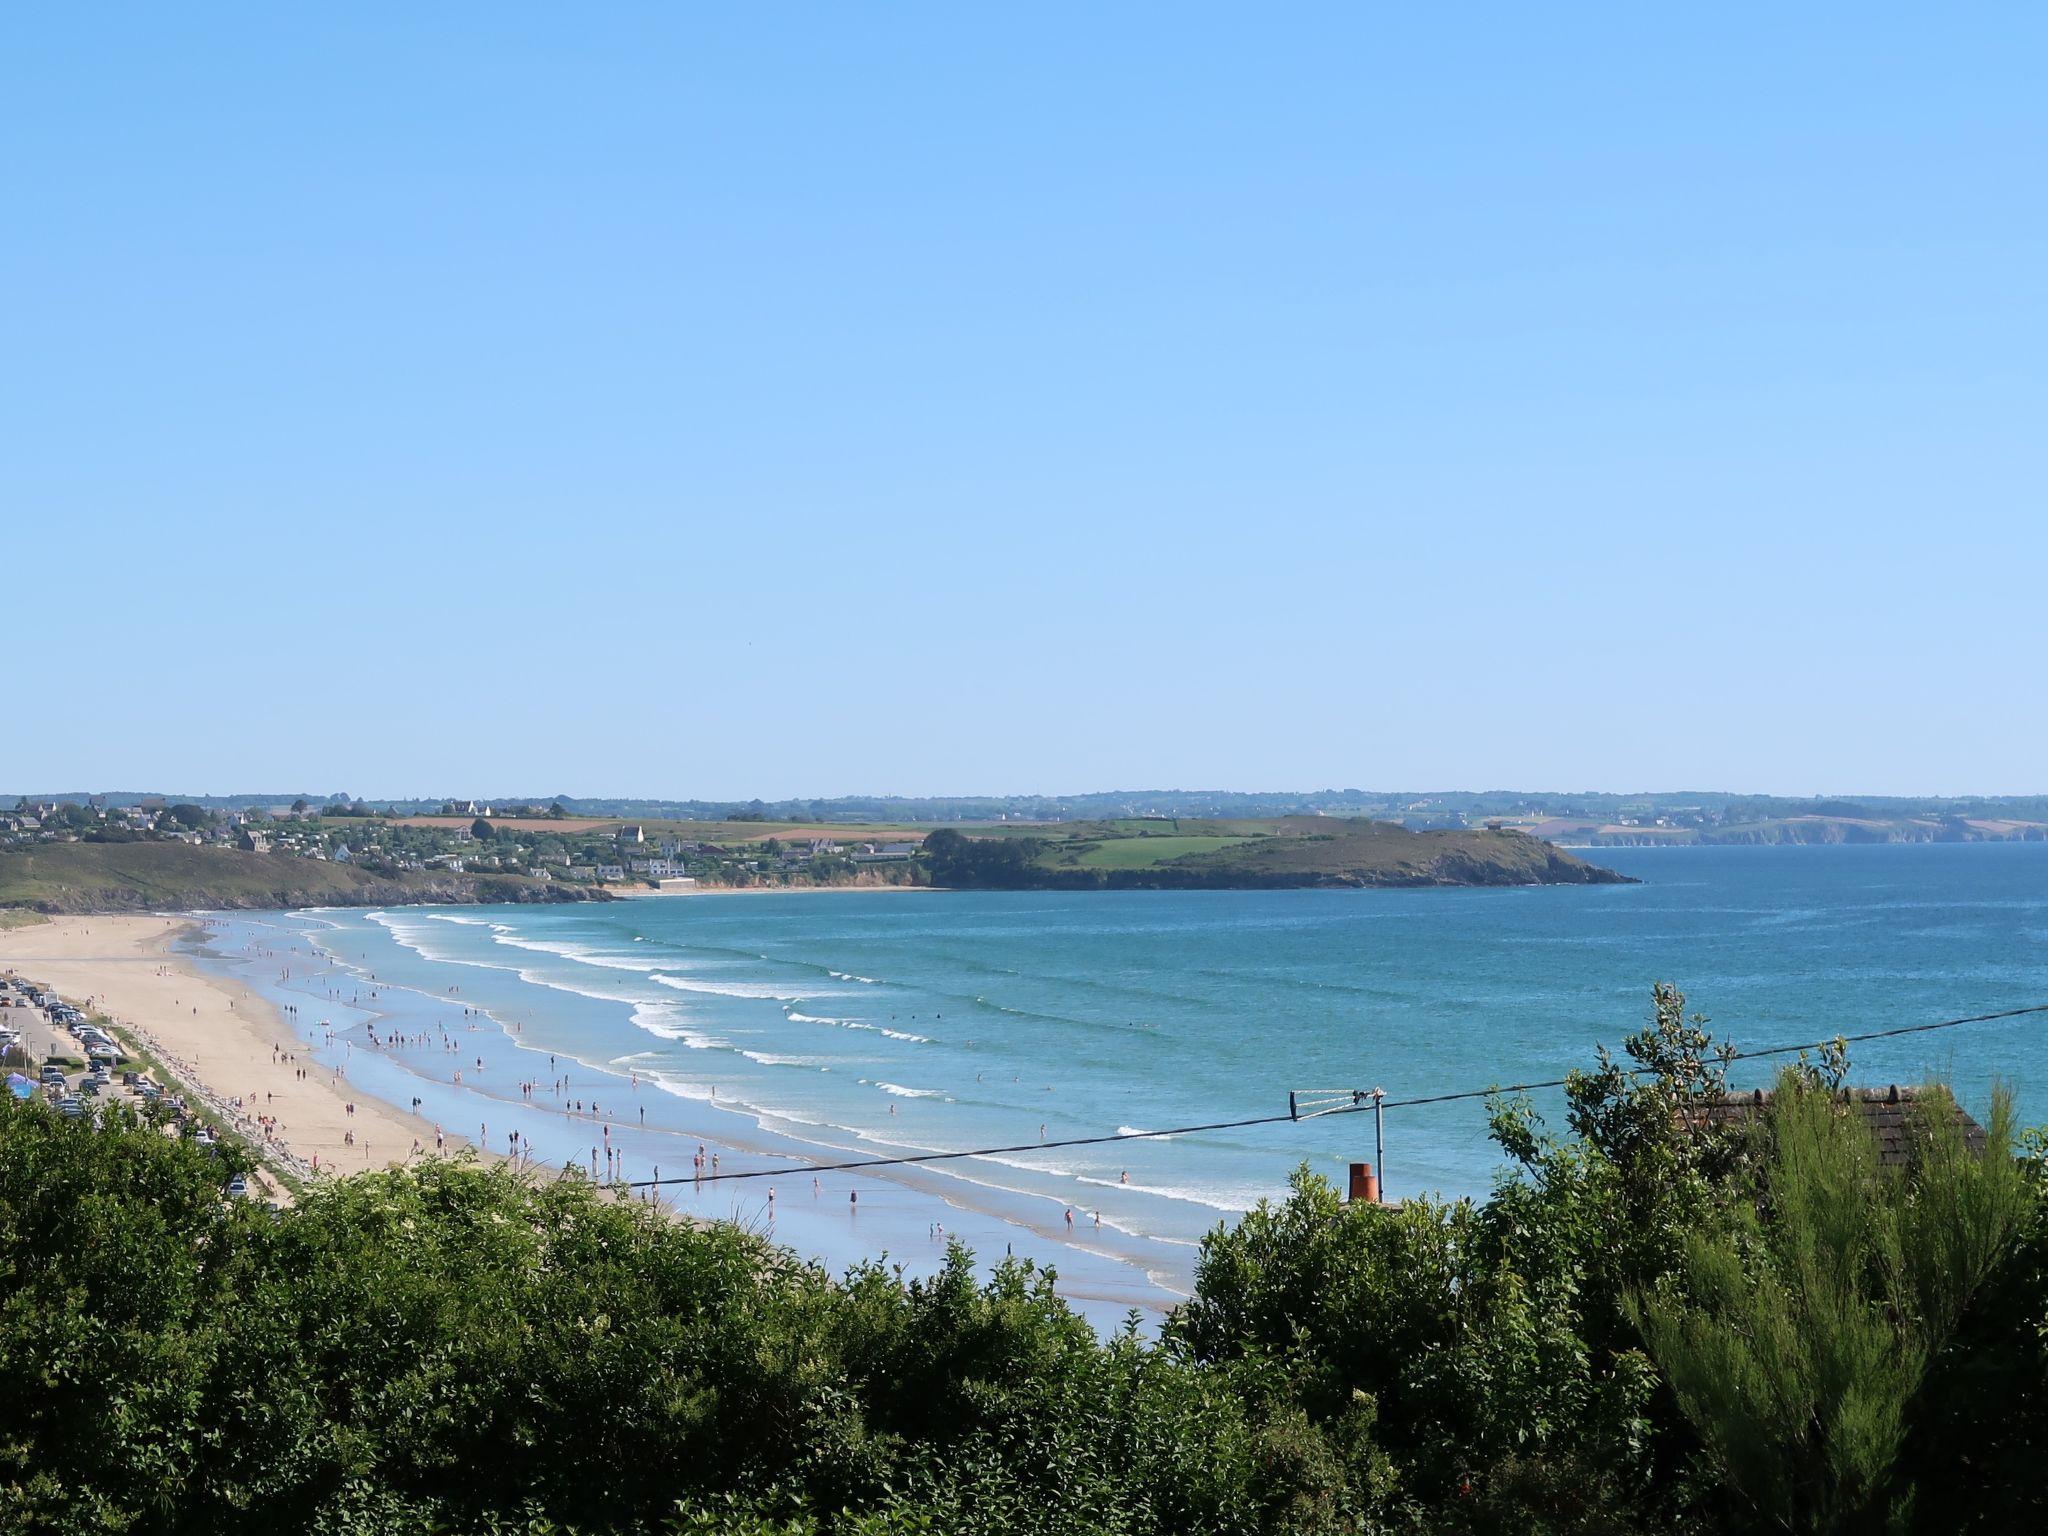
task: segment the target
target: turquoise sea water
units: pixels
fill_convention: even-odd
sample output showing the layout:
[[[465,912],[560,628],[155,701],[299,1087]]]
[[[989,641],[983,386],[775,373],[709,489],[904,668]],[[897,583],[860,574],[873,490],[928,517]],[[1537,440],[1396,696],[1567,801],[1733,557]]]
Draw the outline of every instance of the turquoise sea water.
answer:
[[[1644,882],[1622,887],[1376,892],[804,893],[666,898],[555,908],[398,909],[235,919],[217,929],[215,954],[299,1009],[299,1024],[368,1091],[409,1103],[471,1140],[521,1129],[548,1162],[608,1145],[556,1109],[581,1097],[614,1122],[628,1177],[685,1172],[697,1141],[719,1150],[722,1171],[915,1150],[973,1148],[1286,1112],[1290,1089],[1376,1087],[1403,1098],[1561,1074],[1643,1021],[1653,980],[1676,981],[1721,1034],[1747,1045],[1774,1044],[2048,1001],[2048,846],[1972,846],[1606,851],[1597,857]],[[1369,1116],[1090,1147],[1024,1151],[866,1179],[868,1210],[892,1208],[891,1249],[945,1221],[980,1243],[1078,1239],[1100,1263],[1095,1289],[1114,1298],[1120,1262],[1184,1287],[1191,1242],[1218,1220],[1280,1190],[1302,1160],[1337,1179],[1347,1159],[1373,1157]],[[1995,1077],[2015,1085],[2024,1115],[2048,1116],[2048,1024],[2022,1020],[1868,1045],[1853,1054],[1858,1081],[1917,1081],[1937,1072],[1979,1104]],[[1389,1112],[1383,1172],[1391,1195],[1484,1193],[1498,1166],[1480,1103]],[[779,1185],[778,1234],[840,1262],[877,1243],[792,1207],[844,1196],[795,1172]],[[683,1192],[699,1209],[767,1211],[760,1184]],[[369,1031],[433,1039],[433,1048],[370,1048]]]

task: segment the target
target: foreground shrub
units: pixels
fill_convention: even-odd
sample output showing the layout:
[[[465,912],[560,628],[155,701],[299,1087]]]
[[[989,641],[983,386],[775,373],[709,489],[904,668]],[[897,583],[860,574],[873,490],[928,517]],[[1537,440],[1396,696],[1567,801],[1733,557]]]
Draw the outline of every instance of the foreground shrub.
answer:
[[[98,1125],[0,1101],[0,1528],[58,1532],[775,1536],[1217,1536],[1381,1532],[1613,1533],[1846,1527],[1862,1519],[1927,1530],[2032,1528],[2048,1429],[2048,1230],[2037,1158],[2013,1159],[2001,1110],[1987,1160],[1960,1155],[1931,1121],[1913,1178],[1876,1173],[1858,1127],[1813,1110],[1834,1062],[1789,1081],[1770,1125],[1746,1130],[1699,1119],[1725,1065],[1676,993],[1660,990],[1651,1024],[1568,1090],[1569,1136],[1551,1138],[1525,1103],[1494,1107],[1509,1166],[1489,1201],[1350,1207],[1312,1175],[1204,1243],[1194,1295],[1151,1344],[1132,1330],[1104,1340],[1059,1300],[1050,1273],[1016,1262],[983,1275],[959,1248],[924,1282],[869,1264],[837,1279],[736,1227],[678,1224],[573,1177],[533,1183],[504,1169],[441,1160],[322,1185],[282,1214],[222,1197],[232,1162],[111,1110]]]

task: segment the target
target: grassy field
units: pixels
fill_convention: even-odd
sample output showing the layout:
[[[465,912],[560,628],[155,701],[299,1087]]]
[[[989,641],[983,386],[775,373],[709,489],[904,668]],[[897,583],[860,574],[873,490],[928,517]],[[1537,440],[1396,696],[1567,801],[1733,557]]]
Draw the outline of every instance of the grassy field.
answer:
[[[1072,851],[1059,855],[1059,862],[1083,868],[1116,869],[1151,868],[1189,855],[1211,853],[1250,842],[1251,838],[1242,836],[1148,836],[1115,837],[1101,842],[1075,842],[1065,845]]]

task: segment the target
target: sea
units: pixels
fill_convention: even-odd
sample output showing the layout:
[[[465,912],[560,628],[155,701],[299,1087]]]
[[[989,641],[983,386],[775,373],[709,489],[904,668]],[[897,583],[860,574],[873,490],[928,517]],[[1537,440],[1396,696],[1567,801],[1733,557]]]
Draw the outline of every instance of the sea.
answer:
[[[1007,1255],[1055,1265],[1075,1303],[1103,1318],[1165,1306],[1189,1289],[1202,1235],[1285,1189],[1300,1166],[1342,1185],[1348,1162],[1375,1161],[1389,1198],[1484,1196],[1504,1170],[1480,1098],[1292,1119],[1301,1109],[1421,1099],[1560,1077],[1647,1022],[1654,982],[1675,983],[1717,1037],[1753,1050],[2048,1003],[2048,844],[1598,850],[1592,856],[1640,884],[1496,889],[1030,893],[823,891],[666,896],[609,903],[213,915],[197,953],[283,1005],[308,1056],[456,1138],[529,1161],[652,1183],[635,1197],[747,1222],[834,1269],[871,1261],[928,1273],[957,1239],[991,1263]],[[1852,1047],[1852,1079],[1865,1085],[1943,1080],[1980,1112],[1999,1082],[2014,1091],[2023,1120],[2048,1118],[2048,1014],[1890,1037]],[[1768,1082],[1776,1060],[1736,1064],[1737,1083]],[[970,1155],[850,1170],[836,1165],[934,1153]],[[1529,1095],[1560,1132],[1558,1091]]]

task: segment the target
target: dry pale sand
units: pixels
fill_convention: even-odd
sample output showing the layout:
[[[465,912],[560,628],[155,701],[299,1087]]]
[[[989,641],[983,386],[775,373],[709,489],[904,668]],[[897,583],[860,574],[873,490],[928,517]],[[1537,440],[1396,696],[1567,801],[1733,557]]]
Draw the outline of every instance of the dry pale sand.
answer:
[[[942,891],[950,888],[926,885],[873,882],[820,885],[771,885],[749,886],[705,885],[672,890],[656,890],[644,886],[636,887],[609,885],[604,888],[610,898],[616,900],[635,900],[655,898],[707,896],[732,896],[845,892],[919,892]]]
[[[0,964],[52,987],[69,1002],[101,1010],[248,1135],[296,1171],[347,1173],[406,1160],[417,1141],[431,1150],[434,1127],[370,1096],[352,1097],[347,1080],[299,1053],[296,1036],[264,998],[233,980],[203,975],[170,946],[191,920],[174,916],[57,917],[32,927],[0,932]]]

